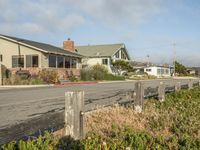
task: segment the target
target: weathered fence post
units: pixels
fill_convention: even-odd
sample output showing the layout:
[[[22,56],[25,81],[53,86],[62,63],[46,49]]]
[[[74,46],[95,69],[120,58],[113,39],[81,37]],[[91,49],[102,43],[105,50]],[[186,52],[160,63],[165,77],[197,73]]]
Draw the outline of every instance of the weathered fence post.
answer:
[[[2,68],[2,64],[0,62],[0,86],[3,85],[3,81]]]
[[[143,109],[144,97],[144,84],[141,82],[136,82],[135,86],[136,98],[134,102],[135,111],[141,113]]]
[[[175,85],[175,91],[180,91],[181,89],[181,82],[176,82]]]
[[[84,133],[84,92],[82,91],[77,91],[73,92],[66,92],[65,95],[65,135],[68,135],[75,139],[79,139],[83,138],[85,134]]]
[[[165,84],[162,82],[160,82],[158,90],[158,95],[159,101],[163,102],[165,99]]]
[[[193,87],[193,83],[191,79],[190,78],[188,85],[188,89],[192,89]]]

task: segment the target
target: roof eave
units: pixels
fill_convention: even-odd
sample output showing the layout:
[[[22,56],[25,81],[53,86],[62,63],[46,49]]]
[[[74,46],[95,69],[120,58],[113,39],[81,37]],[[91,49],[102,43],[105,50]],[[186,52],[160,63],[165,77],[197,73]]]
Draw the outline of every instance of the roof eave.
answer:
[[[49,52],[42,49],[29,45],[19,41],[15,40],[12,39],[4,36],[0,35],[0,38],[2,38],[9,41],[19,44],[23,45],[27,47],[32,48],[45,53],[47,53]]]
[[[73,55],[61,53],[53,52],[47,52],[48,54],[61,55],[72,57],[83,58],[83,56]]]
[[[79,54],[78,55],[68,54],[54,52],[50,52],[43,49],[38,48],[27,44],[16,40],[14,40],[10,38],[0,35],[0,38],[2,38],[9,41],[19,44],[23,45],[30,48],[40,51],[44,53],[50,54],[50,53],[54,54],[63,55],[74,57],[80,57],[78,58],[84,57]],[[78,56],[79,55],[81,56]]]
[[[126,53],[128,57],[128,60],[131,60],[128,52],[124,43],[122,43],[119,49],[118,49],[112,54],[112,58],[116,53],[117,52],[122,48],[124,48]]]

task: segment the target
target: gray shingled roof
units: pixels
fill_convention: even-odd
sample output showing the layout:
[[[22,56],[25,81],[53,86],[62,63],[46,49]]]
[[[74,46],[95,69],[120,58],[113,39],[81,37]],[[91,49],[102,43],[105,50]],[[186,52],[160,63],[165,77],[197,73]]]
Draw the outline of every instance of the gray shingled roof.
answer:
[[[72,56],[77,57],[81,57],[83,56],[77,53],[74,53],[63,49],[49,44],[42,43],[29,40],[18,38],[4,35],[0,34],[0,36],[5,37],[9,39],[15,40],[15,41],[23,43],[39,49],[43,49],[41,50],[46,51],[49,53],[60,54]]]
[[[107,45],[96,45],[80,46],[76,46],[75,49],[77,49],[78,53],[87,57],[96,57],[111,56],[118,50],[123,47],[125,47],[124,44],[111,44]]]

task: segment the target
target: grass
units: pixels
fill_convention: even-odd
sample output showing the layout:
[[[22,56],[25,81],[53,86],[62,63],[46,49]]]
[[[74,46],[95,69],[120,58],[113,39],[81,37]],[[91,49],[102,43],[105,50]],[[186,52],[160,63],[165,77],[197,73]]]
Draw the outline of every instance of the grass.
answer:
[[[137,113],[130,107],[117,106],[100,109],[86,115],[86,125],[88,133],[85,139],[79,141],[75,141],[67,139],[58,139],[47,134],[49,136],[40,137],[37,139],[26,142],[22,141],[18,143],[11,143],[2,147],[6,150],[20,149],[23,144],[28,144],[29,145],[28,149],[55,149],[100,150],[144,150],[148,149],[157,150],[167,149],[174,150],[183,149],[181,150],[192,149],[196,150],[200,149],[200,88],[189,90],[184,90],[174,93],[168,94],[164,102],[159,102],[158,100],[152,99],[145,102],[144,112],[140,113]]]
[[[103,80],[111,81],[124,80],[125,80],[125,77],[123,76],[116,75],[110,74],[106,74]]]

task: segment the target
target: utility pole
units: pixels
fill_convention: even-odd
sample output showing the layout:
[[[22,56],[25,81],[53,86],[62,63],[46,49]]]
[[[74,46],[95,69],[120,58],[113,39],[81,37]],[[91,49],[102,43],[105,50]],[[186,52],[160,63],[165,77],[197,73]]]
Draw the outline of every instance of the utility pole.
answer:
[[[174,51],[173,49],[174,53],[173,63],[174,69],[174,78],[176,75],[175,65],[176,61],[176,43],[174,41],[173,46]]]
[[[151,56],[147,55],[147,67],[149,67],[150,62],[149,57]]]

